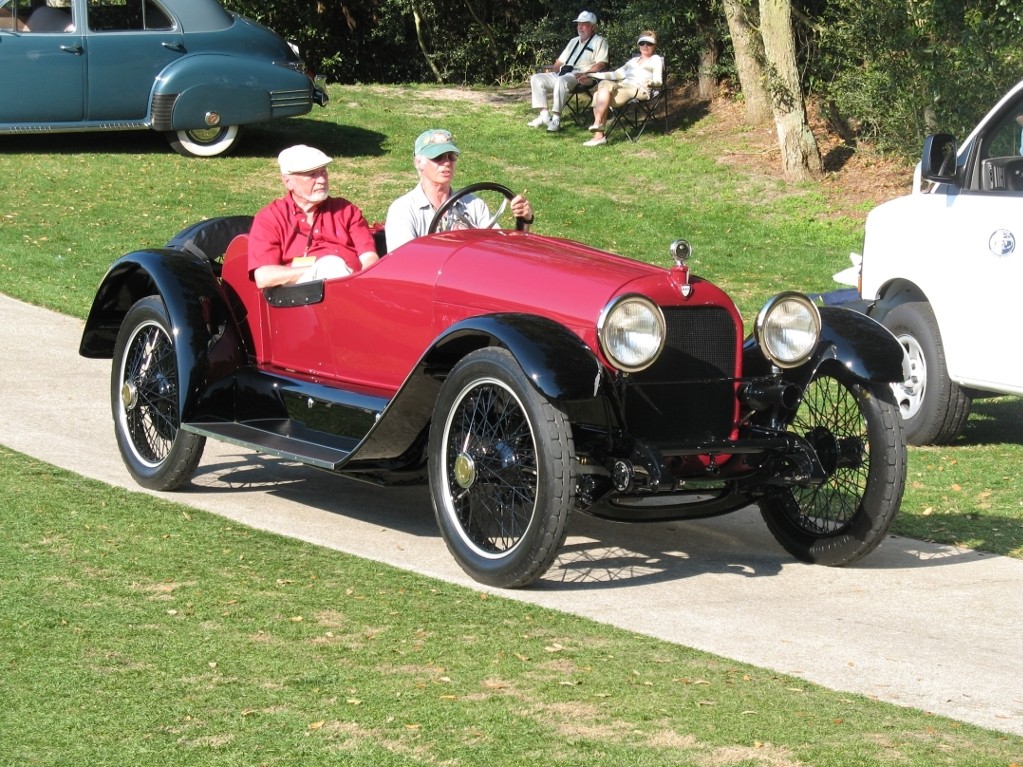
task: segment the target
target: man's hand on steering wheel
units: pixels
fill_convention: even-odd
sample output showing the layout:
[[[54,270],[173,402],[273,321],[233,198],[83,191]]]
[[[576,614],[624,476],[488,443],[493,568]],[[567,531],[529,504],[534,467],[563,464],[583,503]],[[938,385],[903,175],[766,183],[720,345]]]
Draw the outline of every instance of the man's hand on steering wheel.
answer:
[[[428,234],[434,234],[440,231],[440,225],[444,218],[462,198],[480,191],[490,191],[499,193],[504,199],[500,207],[481,228],[493,228],[507,209],[511,209],[515,217],[515,228],[519,231],[528,231],[529,227],[533,222],[533,214],[530,202],[522,194],[516,195],[505,186],[491,182],[479,182],[465,187],[452,193],[446,201],[437,209],[428,229]]]
[[[510,205],[513,214],[517,221],[522,219],[527,229],[533,220],[533,214],[530,202],[520,193],[511,200]]]

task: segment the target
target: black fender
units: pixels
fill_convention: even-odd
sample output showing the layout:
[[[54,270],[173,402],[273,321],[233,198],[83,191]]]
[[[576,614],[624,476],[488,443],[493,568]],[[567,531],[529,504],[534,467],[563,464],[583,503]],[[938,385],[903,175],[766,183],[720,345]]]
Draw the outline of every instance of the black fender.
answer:
[[[824,306],[819,308],[821,319],[821,334],[815,351],[808,362],[794,369],[783,371],[782,378],[805,387],[818,371],[832,365],[840,365],[861,381],[888,383],[904,381],[909,373],[905,368],[905,356],[902,346],[890,332],[878,322],[864,314],[845,307]],[[770,364],[752,337],[743,344],[744,376],[770,375]]]
[[[211,380],[232,374],[247,361],[247,353],[224,291],[213,272],[211,262],[204,254],[170,249],[153,249],[130,252],[115,261],[101,282],[85,325],[79,351],[82,356],[90,358],[112,358],[118,333],[125,316],[135,302],[147,296],[160,295],[175,333],[174,343],[179,377],[179,411],[185,421]]]
[[[590,399],[598,395],[606,370],[593,352],[576,334],[557,322],[540,316],[506,313],[472,317],[451,326],[438,338],[424,357],[428,364],[450,362],[451,366],[472,350],[486,346],[497,345],[509,350],[537,390],[552,401]]]
[[[577,335],[555,321],[538,316],[506,313],[471,317],[454,324],[436,339],[383,412],[378,422],[352,456],[349,466],[358,467],[359,462],[400,455],[413,447],[432,419],[435,403],[444,379],[457,362],[473,351],[490,346],[500,346],[511,353],[537,390],[550,400],[561,401],[592,399],[604,393],[608,372],[593,352]]]
[[[820,368],[834,362],[842,365],[857,378],[865,382],[876,382],[891,383],[904,381],[908,375],[903,347],[889,330],[872,318],[853,310],[840,307],[820,307],[822,326],[821,339],[816,353],[810,363],[812,370],[810,377]]]

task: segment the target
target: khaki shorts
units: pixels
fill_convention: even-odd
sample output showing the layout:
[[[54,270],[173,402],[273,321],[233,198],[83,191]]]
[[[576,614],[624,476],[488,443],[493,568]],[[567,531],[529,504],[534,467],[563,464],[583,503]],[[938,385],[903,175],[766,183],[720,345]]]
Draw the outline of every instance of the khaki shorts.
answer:
[[[637,85],[624,81],[620,82],[616,81],[601,81],[598,88],[609,92],[611,99],[611,105],[615,107],[621,107],[633,98],[638,98],[644,100],[649,98],[649,93],[646,89],[642,89]]]

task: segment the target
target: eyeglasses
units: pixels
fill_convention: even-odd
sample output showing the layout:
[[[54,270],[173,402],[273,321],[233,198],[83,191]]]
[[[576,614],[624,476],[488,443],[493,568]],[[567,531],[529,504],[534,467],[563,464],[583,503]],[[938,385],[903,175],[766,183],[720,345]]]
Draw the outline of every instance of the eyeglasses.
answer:
[[[328,171],[325,166],[320,168],[308,171],[294,172],[286,175],[307,179],[316,179],[320,177],[328,177]]]
[[[639,46],[651,46],[655,45],[654,43],[647,41],[643,41],[638,43]]]
[[[458,154],[454,152],[448,152],[429,159],[433,162],[439,164],[450,162],[454,163],[458,158]]]

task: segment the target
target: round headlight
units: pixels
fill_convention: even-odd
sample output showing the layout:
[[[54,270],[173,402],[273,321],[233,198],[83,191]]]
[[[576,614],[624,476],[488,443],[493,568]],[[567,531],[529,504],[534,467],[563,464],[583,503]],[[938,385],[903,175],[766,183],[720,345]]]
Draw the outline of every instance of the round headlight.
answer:
[[[820,336],[821,322],[818,309],[806,295],[793,292],[785,292],[775,296],[764,305],[757,317],[754,331],[756,339],[767,358],[781,369],[795,367],[806,362],[816,347]]]
[[[665,335],[665,321],[660,308],[650,300],[640,296],[631,295],[620,297],[606,307],[598,323],[598,335],[603,353],[615,367],[625,372],[637,372],[644,369],[655,361],[663,347]]]

